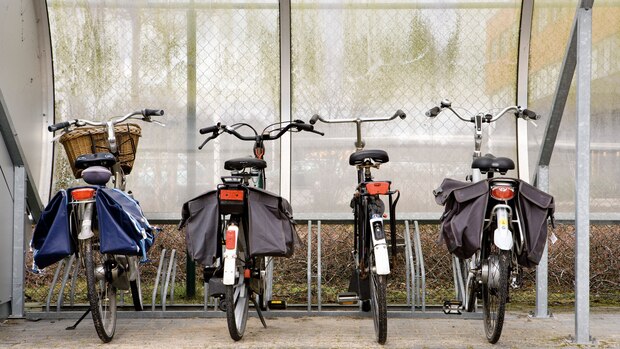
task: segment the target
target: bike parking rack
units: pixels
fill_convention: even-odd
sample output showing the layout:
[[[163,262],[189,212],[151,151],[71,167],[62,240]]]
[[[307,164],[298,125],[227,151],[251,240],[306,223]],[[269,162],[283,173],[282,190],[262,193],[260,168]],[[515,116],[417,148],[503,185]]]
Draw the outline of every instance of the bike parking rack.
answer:
[[[166,311],[167,301],[169,291],[170,289],[170,304],[174,304],[174,287],[176,275],[177,264],[176,249],[172,249],[168,255],[166,249],[162,249],[152,295],[151,311],[155,311],[158,288],[160,292],[160,302],[162,311]]]

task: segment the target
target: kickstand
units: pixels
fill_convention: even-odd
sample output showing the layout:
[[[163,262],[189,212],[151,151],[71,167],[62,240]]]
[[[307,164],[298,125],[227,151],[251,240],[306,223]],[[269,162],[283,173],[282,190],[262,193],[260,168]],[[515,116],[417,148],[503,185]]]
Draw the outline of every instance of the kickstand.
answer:
[[[81,321],[85,318],[88,313],[90,313],[91,309],[89,307],[86,312],[78,319],[76,323],[72,326],[67,327],[66,330],[74,330]]]
[[[250,298],[252,301],[262,324],[263,324],[264,328],[267,328],[267,326],[261,310],[256,301],[254,298],[255,297],[250,297]]]

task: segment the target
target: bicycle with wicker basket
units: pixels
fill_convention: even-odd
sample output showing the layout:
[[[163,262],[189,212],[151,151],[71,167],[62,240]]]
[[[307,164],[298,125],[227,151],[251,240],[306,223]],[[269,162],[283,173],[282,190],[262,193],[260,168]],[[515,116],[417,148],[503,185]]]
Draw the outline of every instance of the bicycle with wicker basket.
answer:
[[[117,290],[131,291],[134,309],[142,311],[142,298],[140,284],[139,262],[147,262],[146,252],[153,242],[154,230],[143,215],[140,207],[131,194],[125,192],[125,178],[132,170],[141,129],[139,125],[125,122],[130,119],[162,124],[150,117],[163,115],[163,110],[144,109],[105,121],[96,121],[76,119],[55,124],[48,127],[49,132],[63,131],[57,139],[64,146],[74,177],[83,180],[87,184],[59,191],[49,202],[37,223],[31,244],[34,251],[35,272],[75,253],[78,259],[77,267],[85,269],[89,306],[83,316],[72,326],[66,329],[74,329],[90,311],[98,335],[103,342],[111,341],[115,333],[117,314]],[[112,187],[106,187],[111,178]]]

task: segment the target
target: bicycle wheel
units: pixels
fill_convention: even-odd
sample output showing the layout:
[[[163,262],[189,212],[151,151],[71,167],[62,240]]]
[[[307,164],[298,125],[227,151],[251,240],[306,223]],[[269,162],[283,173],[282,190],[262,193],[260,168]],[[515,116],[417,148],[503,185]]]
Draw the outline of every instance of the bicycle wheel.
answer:
[[[234,285],[227,285],[225,295],[227,322],[230,335],[232,339],[236,341],[240,340],[243,336],[247,321],[250,295],[250,290],[249,283],[245,281],[244,277],[243,254],[240,250],[236,259],[238,274]]]
[[[98,250],[93,249],[93,243],[92,238],[81,240],[85,265],[88,295],[92,317],[97,333],[101,340],[106,343],[111,341],[114,335],[116,324],[116,289],[109,281],[105,280],[104,274],[98,271],[99,279],[95,274],[95,269],[103,268],[105,260],[105,256],[100,254]]]
[[[370,285],[371,307],[376,337],[376,341],[380,344],[384,344],[386,342],[387,334],[387,301],[386,296],[387,290],[387,275],[378,275],[374,270],[374,254],[371,252],[369,260],[370,276],[371,280]]]
[[[505,311],[508,289],[508,276],[510,256],[510,251],[499,250],[494,244],[491,244],[490,254],[487,259],[488,275],[486,282],[483,282],[482,287],[484,321],[485,333],[488,341],[493,344],[497,342],[500,338],[504,320]]]

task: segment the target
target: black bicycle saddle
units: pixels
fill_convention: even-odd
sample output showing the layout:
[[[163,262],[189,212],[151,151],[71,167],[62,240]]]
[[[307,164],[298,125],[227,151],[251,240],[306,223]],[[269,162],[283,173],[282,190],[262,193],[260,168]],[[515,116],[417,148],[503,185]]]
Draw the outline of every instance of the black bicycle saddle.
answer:
[[[264,160],[255,158],[248,157],[246,158],[238,158],[232,159],[225,161],[224,167],[226,170],[237,171],[243,170],[245,168],[254,168],[260,170],[265,168],[268,166]]]
[[[389,161],[389,157],[387,153],[383,150],[371,149],[366,150],[361,150],[351,154],[349,160],[349,165],[355,166],[363,163],[366,159],[370,159],[376,163],[386,163]]]
[[[471,167],[475,169],[480,169],[481,173],[492,172],[498,172],[503,175],[509,170],[515,169],[515,164],[510,158],[502,157],[496,157],[491,154],[485,154],[484,156],[474,159],[472,163]]]

